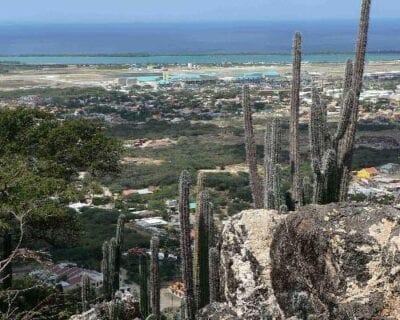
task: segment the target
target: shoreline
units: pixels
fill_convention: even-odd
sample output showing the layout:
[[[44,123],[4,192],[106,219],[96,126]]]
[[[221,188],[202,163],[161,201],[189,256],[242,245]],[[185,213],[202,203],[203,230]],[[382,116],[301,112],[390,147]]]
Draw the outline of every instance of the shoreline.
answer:
[[[39,55],[37,54],[27,55],[0,55],[0,64],[29,65],[121,65],[144,66],[148,65],[169,66],[182,66],[186,65],[191,67],[196,66],[232,66],[236,65],[247,66],[253,65],[258,66],[276,66],[290,64],[293,56],[289,53],[213,53],[209,54],[201,53],[191,54],[171,54],[167,55],[157,54],[152,55],[142,54],[58,54]],[[339,64],[344,63],[350,58],[354,58],[354,53],[350,52],[326,52],[322,53],[305,53],[303,56],[303,64],[326,64],[324,63]],[[383,52],[369,52],[366,60],[370,63],[400,63],[400,52],[394,51],[387,51]]]

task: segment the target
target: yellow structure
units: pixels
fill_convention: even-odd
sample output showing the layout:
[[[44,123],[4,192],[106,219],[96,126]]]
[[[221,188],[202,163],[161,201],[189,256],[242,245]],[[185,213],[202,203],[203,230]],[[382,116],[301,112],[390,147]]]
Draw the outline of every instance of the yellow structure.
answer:
[[[378,174],[378,172],[376,168],[365,168],[357,172],[357,177],[361,179],[371,179]]]

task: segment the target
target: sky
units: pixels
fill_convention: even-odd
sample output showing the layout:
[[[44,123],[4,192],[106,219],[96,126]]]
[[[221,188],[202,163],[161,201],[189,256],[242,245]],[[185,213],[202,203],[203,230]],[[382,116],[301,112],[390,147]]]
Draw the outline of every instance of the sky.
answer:
[[[270,20],[308,20],[341,19],[356,19],[359,14],[360,0],[200,0],[73,0],[4,0],[0,12],[0,23],[23,23],[32,22],[55,23],[89,23],[140,22],[172,22],[217,21],[225,22],[229,21]],[[373,4],[372,11],[372,18],[400,18],[400,0],[372,0]]]

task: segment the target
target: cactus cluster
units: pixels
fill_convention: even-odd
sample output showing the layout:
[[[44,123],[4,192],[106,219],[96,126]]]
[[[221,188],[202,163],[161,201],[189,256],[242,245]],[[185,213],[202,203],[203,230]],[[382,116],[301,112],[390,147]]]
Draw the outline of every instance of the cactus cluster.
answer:
[[[215,229],[213,218],[213,207],[208,193],[205,189],[205,178],[202,172],[199,173],[197,183],[197,207],[195,227],[195,236],[193,256],[192,255],[190,236],[191,231],[190,226],[189,198],[190,194],[190,176],[187,171],[183,171],[180,178],[179,190],[180,196],[179,208],[181,232],[182,272],[182,277],[185,288],[184,307],[185,315],[185,319],[195,319],[195,312],[207,305],[212,301],[217,301],[219,294],[219,278],[218,251],[215,247],[216,244]]]
[[[113,300],[115,292],[119,289],[119,282],[121,262],[121,255],[123,240],[125,217],[124,215],[120,215],[117,223],[116,236],[109,241],[105,241],[102,248],[103,258],[101,263],[101,267],[103,275],[103,288],[104,298],[108,301]]]
[[[309,128],[311,161],[312,165],[313,181],[301,177],[300,170],[299,135],[299,117],[301,74],[302,40],[299,32],[295,34],[293,42],[293,58],[289,133],[290,157],[290,162],[289,166],[291,187],[285,194],[286,209],[292,211],[297,207],[311,202],[321,204],[347,200],[348,187],[351,177],[351,168],[354,140],[357,124],[359,104],[359,97],[361,93],[368,33],[371,0],[363,0],[361,13],[359,33],[356,49],[355,62],[347,61],[340,117],[335,133],[331,135],[328,130],[326,105],[322,100],[318,89],[313,87]],[[279,135],[273,132],[273,126],[268,125],[265,141],[265,171],[263,205],[266,208],[283,210],[279,195],[281,167],[276,162],[274,146],[280,145]],[[261,185],[258,173],[255,141],[249,100],[249,89],[246,85],[243,89],[243,103],[246,155],[247,163],[249,168],[250,182],[255,208],[260,208],[259,199],[259,189]]]
[[[357,124],[359,105],[359,98],[361,92],[369,25],[369,16],[371,4],[371,0],[363,0],[361,13],[359,33],[356,49],[355,62],[349,60],[346,65],[345,78],[343,90],[340,118],[335,133],[330,137],[327,130],[327,125],[326,108],[321,100],[318,90],[314,87],[310,121],[310,145],[312,162],[312,166],[314,177],[314,187],[313,202],[322,204],[340,201],[347,201],[348,186],[351,178],[351,165],[352,161],[354,140]]]

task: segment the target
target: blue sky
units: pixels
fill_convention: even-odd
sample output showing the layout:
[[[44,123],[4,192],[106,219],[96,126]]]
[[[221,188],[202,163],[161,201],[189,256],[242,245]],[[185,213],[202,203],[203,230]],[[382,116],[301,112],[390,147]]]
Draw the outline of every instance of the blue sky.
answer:
[[[203,0],[199,1],[189,0],[4,0],[0,12],[0,23],[51,22],[138,22],[213,21],[266,20],[342,19],[355,19],[359,13],[360,0]],[[400,0],[373,0],[372,18],[400,18]]]

